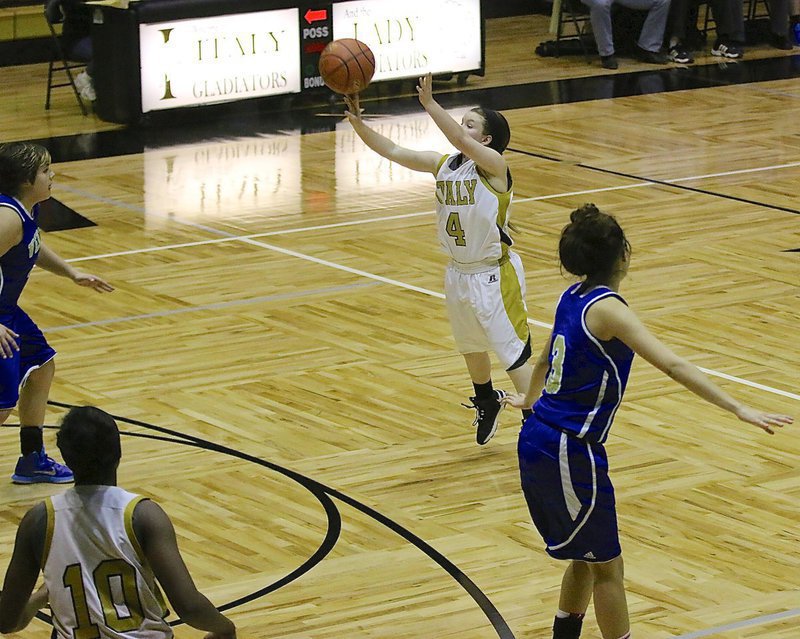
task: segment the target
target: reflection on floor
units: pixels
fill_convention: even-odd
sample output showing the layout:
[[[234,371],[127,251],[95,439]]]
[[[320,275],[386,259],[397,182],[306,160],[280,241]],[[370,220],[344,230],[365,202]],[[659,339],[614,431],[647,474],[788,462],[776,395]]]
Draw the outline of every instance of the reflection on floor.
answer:
[[[333,131],[344,108],[342,103],[317,103],[309,105],[287,105],[285,97],[278,102],[242,103],[205,109],[194,114],[196,119],[187,123],[187,112],[181,113],[182,126],[175,125],[175,114],[164,116],[172,119],[156,123],[163,126],[144,126],[112,131],[72,135],[38,141],[50,149],[54,163],[141,153],[146,149],[183,144],[193,144],[208,140],[249,135],[275,134],[287,130],[306,132]],[[684,67],[675,66],[654,70],[540,82],[517,85],[437,94],[437,98],[445,108],[455,108],[471,104],[480,104],[500,110],[568,103],[795,78],[800,76],[800,55],[750,60]],[[383,96],[367,92],[363,106],[370,114],[402,114],[420,110],[416,98]]]

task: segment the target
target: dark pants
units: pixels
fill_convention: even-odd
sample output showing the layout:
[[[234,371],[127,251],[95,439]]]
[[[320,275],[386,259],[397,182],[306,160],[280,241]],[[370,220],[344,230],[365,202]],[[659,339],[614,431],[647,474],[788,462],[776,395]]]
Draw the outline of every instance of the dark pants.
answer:
[[[742,0],[711,0],[709,4],[716,26],[717,39],[740,44],[745,44],[743,5]],[[687,36],[687,23],[690,15],[696,15],[692,8],[697,4],[697,0],[671,0],[670,11],[670,25],[668,31],[669,35],[685,43]],[[788,6],[787,10],[787,22],[786,29],[788,33]],[[788,2],[788,0],[776,0],[780,2]]]

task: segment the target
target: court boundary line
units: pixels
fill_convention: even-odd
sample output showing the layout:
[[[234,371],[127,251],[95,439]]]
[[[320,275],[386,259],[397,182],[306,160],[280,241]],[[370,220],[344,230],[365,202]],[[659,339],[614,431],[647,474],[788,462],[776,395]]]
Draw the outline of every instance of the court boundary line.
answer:
[[[163,214],[157,216],[178,224],[191,227],[224,237],[211,238],[195,242],[169,245],[161,247],[150,247],[101,255],[67,259],[71,263],[113,257],[232,241],[239,241],[272,251],[332,268],[377,281],[442,299],[444,294],[353,268],[259,241],[255,238],[304,232],[416,217],[433,214],[432,210],[335,223],[310,227],[290,229],[238,236],[226,231],[201,224],[169,217]],[[800,162],[782,164],[671,179],[670,181],[647,180],[609,170],[596,169],[639,181],[631,184],[515,199],[516,203],[554,199],[572,196],[657,185],[672,186],[674,182],[784,169],[800,166]],[[800,395],[710,369],[699,367],[705,374],[794,400],[800,402]],[[109,198],[100,198],[82,190],[65,188],[69,191],[97,201],[103,201],[113,205],[123,204]],[[529,318],[528,323],[542,328],[551,329],[553,325]],[[124,208],[146,215],[144,208],[125,204]],[[681,186],[687,190],[714,195],[710,192]],[[777,208],[770,205],[747,201],[753,204],[770,208]],[[81,323],[80,327],[93,326],[94,322]],[[582,168],[595,169],[586,165],[576,164]],[[62,326],[60,330],[68,329],[72,326]],[[796,213],[800,212],[788,209],[780,209]],[[535,155],[529,152],[519,151],[524,154]],[[130,316],[129,322],[136,317]]]
[[[737,196],[679,184],[687,181],[762,171],[800,166],[800,162],[724,172],[702,176],[666,179],[647,178],[624,172],[592,165],[581,162],[574,163],[560,158],[544,155],[536,152],[519,149],[509,148],[509,150],[531,157],[535,157],[558,163],[565,163],[588,170],[635,180],[646,180],[646,184],[674,187],[678,189],[709,196],[721,198],[761,207],[800,215],[800,210],[790,208],[749,199]]]
[[[796,608],[791,610],[765,615],[723,625],[713,627],[677,636],[673,639],[698,639],[723,632],[756,626],[794,617],[800,616],[800,608]]]
[[[431,215],[436,212],[432,210],[340,222],[236,236],[226,231],[191,222],[177,220],[162,214],[156,216],[179,224],[192,226],[210,233],[225,236],[200,241],[137,249],[68,259],[67,262],[79,262],[114,257],[233,241],[330,229]],[[632,184],[621,185],[513,199],[515,204],[555,199],[657,185],[678,186],[690,191],[714,196],[727,197],[713,192],[677,185],[681,182],[799,167],[800,161],[789,163],[676,178],[665,180],[651,180],[615,171],[577,163],[578,167],[605,172],[625,178],[639,180]],[[109,198],[101,198],[80,189],[59,186],[60,189],[94,200],[129,209],[143,215],[148,215],[143,208],[119,202]],[[564,162],[564,160],[527,151],[508,149],[530,156],[539,157],[556,162]],[[739,199],[743,202],[770,208],[777,208],[769,204]],[[782,209],[777,209],[799,214],[795,209]]]
[[[240,237],[239,241],[282,254],[300,259],[376,281],[444,300],[444,294],[400,281],[364,271],[281,247],[245,237]],[[215,304],[195,307],[184,307],[158,313],[96,321],[58,327],[59,331],[73,328],[97,326],[126,321],[133,321],[140,318],[158,316],[166,316],[196,310],[200,311],[219,306]],[[800,396],[786,391],[741,378],[711,369],[697,367],[708,375],[717,377],[743,385],[798,401],[800,401]],[[552,324],[528,318],[528,324],[551,330]],[[249,299],[236,302],[225,302],[227,306],[252,303]]]

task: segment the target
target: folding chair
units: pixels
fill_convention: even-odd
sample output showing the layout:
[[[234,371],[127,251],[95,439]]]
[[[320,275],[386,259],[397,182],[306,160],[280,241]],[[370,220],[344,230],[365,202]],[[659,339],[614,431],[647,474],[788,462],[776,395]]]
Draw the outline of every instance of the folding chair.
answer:
[[[578,0],[554,0],[551,18],[550,31],[555,34],[555,55],[560,56],[560,45],[562,41],[577,39],[586,59],[587,63],[591,62],[589,51],[585,38],[593,38],[592,34],[587,32],[587,27],[590,28],[590,22],[589,9]],[[572,27],[569,34],[565,33],[565,27]]]
[[[55,29],[55,25],[64,22],[64,16],[60,0],[46,0],[44,7],[44,14],[51,36],[51,52],[48,71],[47,92],[46,96],[45,109],[49,111],[52,89],[60,87],[71,87],[83,114],[88,116],[88,110],[75,83],[73,72],[87,68],[87,60],[72,60],[64,50],[60,39]],[[63,71],[66,76],[66,81],[58,82],[55,75]]]

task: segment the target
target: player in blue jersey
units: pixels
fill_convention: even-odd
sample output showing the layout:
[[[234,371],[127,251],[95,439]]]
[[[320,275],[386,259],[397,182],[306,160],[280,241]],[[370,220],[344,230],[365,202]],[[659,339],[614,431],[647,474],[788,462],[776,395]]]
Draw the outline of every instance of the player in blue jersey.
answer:
[[[34,264],[99,292],[113,291],[113,287],[102,279],[75,269],[45,245],[41,240],[37,222],[39,202],[49,199],[53,176],[49,152],[44,147],[26,142],[0,143],[0,424],[5,422],[16,405],[20,423],[21,454],[11,479],[16,483],[65,483],[73,481],[72,471],[47,456],[43,443],[42,432],[48,396],[55,368],[53,359],[56,353],[47,342],[40,329],[17,304]]]
[[[476,394],[470,400],[475,411],[476,442],[482,446],[491,439],[497,427],[504,391],[492,387],[490,350],[497,356],[519,393],[528,387],[532,371],[530,363],[530,338],[525,301],[525,277],[520,257],[511,249],[510,226],[510,206],[513,195],[512,177],[503,153],[510,139],[508,122],[499,112],[484,108],[476,108],[464,114],[460,125],[432,97],[432,78],[429,74],[419,79],[418,92],[420,103],[457,152],[448,154],[432,151],[417,151],[402,147],[369,127],[362,119],[357,95],[346,98],[347,116],[355,131],[368,147],[389,160],[412,170],[431,173],[436,179],[436,214],[440,246],[449,258],[444,285],[446,304],[456,346],[464,358]]]
[[[623,395],[635,352],[697,395],[773,435],[774,428],[793,422],[789,416],[759,412],[737,401],[709,380],[698,368],[673,353],[647,330],[617,291],[628,270],[630,247],[618,222],[589,203],[571,214],[570,222],[562,231],[558,252],[563,269],[583,279],[561,294],[550,338],[536,362],[529,391],[503,400],[516,408],[533,407],[533,414],[525,421],[519,437],[518,452],[522,488],[535,526],[545,541],[548,555],[570,562],[563,577],[558,609],[553,628],[553,639],[577,639],[590,600],[593,596],[597,621],[604,639],[627,639],[631,636],[623,578],[623,563],[619,541],[613,488],[608,475],[608,463],[604,444]]]

